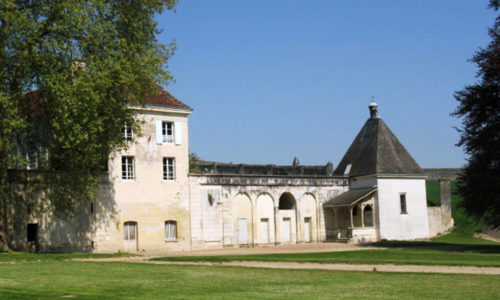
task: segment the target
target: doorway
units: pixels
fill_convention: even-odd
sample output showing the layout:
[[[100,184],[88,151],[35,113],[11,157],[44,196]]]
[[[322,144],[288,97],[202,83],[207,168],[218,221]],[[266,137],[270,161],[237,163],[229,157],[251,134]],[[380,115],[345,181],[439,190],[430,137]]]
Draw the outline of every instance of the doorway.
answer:
[[[260,222],[259,233],[260,241],[262,244],[266,244],[269,243],[269,219],[267,218],[263,218]]]
[[[291,243],[291,219],[287,217],[282,219],[281,234],[281,239],[282,243]]]
[[[239,219],[238,220],[237,226],[238,228],[238,243],[241,244],[246,244],[248,243],[247,226],[247,219],[245,218],[241,218]]]
[[[311,235],[312,237],[311,230],[311,219],[310,217],[306,217],[304,220],[304,241],[307,242],[311,242]]]

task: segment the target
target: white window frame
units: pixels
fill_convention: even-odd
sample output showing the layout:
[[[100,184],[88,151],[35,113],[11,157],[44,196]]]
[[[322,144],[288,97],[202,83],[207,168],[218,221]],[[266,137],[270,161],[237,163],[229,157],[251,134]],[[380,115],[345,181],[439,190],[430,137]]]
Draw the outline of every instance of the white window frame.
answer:
[[[166,121],[162,121],[162,141],[163,143],[172,144],[174,143],[174,133],[175,129],[174,122]]]
[[[165,241],[176,241],[178,240],[177,229],[177,221],[173,220],[167,220],[169,221],[165,221]]]
[[[127,122],[126,124],[125,122],[123,130],[123,135],[124,139],[128,141],[132,141],[133,139],[133,132],[132,127],[128,126]]]
[[[121,164],[122,176],[122,180],[125,180],[130,181],[135,179],[135,160],[134,156],[122,156]]]
[[[163,180],[166,181],[175,181],[176,177],[175,158],[171,157],[164,157],[163,160]]]
[[[137,222],[133,221],[126,221],[128,222],[124,222],[124,240],[129,241],[133,241],[137,240]],[[133,229],[133,230],[130,229],[134,228]]]

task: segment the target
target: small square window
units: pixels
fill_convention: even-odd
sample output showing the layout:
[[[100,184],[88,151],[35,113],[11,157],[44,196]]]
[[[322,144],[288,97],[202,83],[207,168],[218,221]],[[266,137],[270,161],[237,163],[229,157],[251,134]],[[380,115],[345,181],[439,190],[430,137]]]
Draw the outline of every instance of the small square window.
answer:
[[[166,180],[171,181],[175,180],[175,158],[163,158],[163,179]]]
[[[400,194],[400,202],[401,214],[407,214],[407,207],[406,198],[406,194]]]
[[[122,159],[122,179],[127,180],[134,180],[134,157],[132,156],[123,156]]]

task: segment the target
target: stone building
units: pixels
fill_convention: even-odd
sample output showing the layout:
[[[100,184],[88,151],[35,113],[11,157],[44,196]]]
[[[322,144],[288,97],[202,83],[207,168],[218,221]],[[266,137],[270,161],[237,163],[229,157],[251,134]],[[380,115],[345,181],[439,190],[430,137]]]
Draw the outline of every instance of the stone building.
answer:
[[[301,166],[296,158],[291,166],[230,164],[211,162],[199,162],[189,173],[188,118],[193,110],[164,90],[157,96],[147,98],[145,107],[131,107],[138,110],[137,117],[144,121],[141,135],[137,136],[130,129],[124,128],[124,136],[132,141],[127,150],[115,153],[110,157],[108,174],[103,179],[98,199],[92,203],[83,204],[77,216],[70,220],[56,218],[47,212],[32,210],[17,209],[10,228],[14,248],[22,249],[34,242],[41,251],[91,251],[95,252],[188,250],[209,248],[261,246],[283,244],[331,241],[368,242],[384,239],[397,240],[426,239],[430,237],[429,222],[433,222],[434,233],[448,229],[450,225],[438,227],[435,219],[439,212],[427,213],[425,177],[418,165],[378,115],[376,103],[370,103],[370,116],[336,169],[329,163],[323,166]]]

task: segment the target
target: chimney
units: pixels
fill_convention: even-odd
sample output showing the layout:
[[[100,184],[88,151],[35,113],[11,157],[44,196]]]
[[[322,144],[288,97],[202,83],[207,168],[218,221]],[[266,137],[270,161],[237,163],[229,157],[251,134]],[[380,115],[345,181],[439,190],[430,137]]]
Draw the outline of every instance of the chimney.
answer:
[[[378,107],[377,102],[376,104],[372,98],[371,104],[370,102],[369,106],[370,114],[370,119],[377,119],[379,118],[378,113]]]

